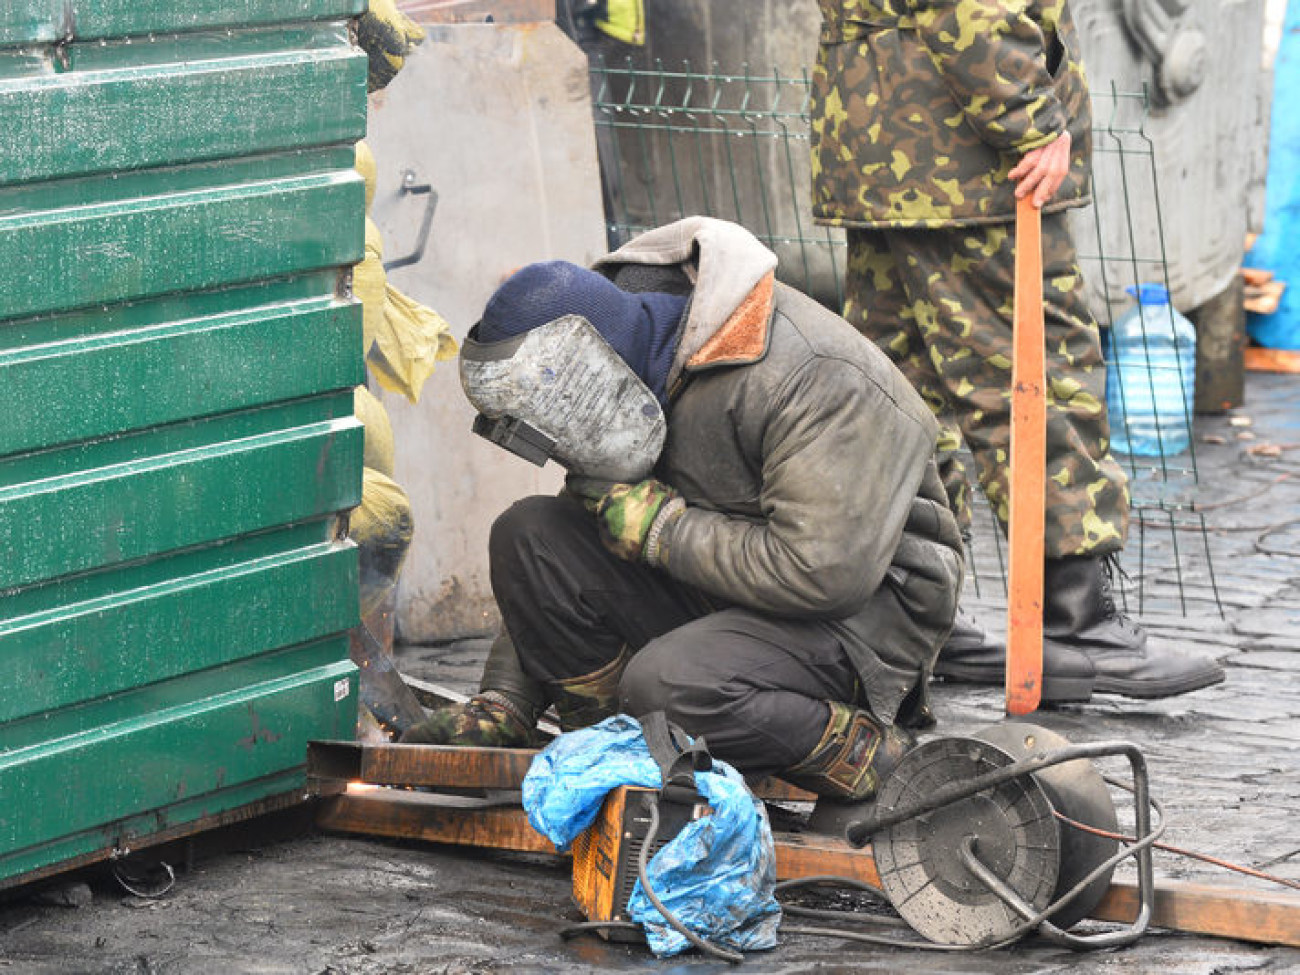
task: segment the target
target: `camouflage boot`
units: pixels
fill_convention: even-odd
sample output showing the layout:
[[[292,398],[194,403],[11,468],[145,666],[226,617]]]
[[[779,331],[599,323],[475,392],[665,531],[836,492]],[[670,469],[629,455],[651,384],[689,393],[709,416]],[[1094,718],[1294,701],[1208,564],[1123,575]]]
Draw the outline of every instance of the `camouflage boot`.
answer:
[[[780,774],[781,778],[821,796],[860,801],[873,798],[880,784],[894,769],[903,755],[914,746],[915,740],[911,733],[896,725],[886,727],[867,711],[839,702],[829,702],[830,717],[819,742],[805,759]]]
[[[569,731],[593,725],[618,712],[619,684],[632,654],[625,645],[617,657],[595,672],[551,683],[548,687],[562,730]]]
[[[487,691],[479,693],[463,704],[446,705],[432,710],[424,721],[408,729],[400,741],[406,743],[483,747],[516,748],[534,747],[537,743],[534,731],[538,714],[528,715],[523,708],[504,693]]]

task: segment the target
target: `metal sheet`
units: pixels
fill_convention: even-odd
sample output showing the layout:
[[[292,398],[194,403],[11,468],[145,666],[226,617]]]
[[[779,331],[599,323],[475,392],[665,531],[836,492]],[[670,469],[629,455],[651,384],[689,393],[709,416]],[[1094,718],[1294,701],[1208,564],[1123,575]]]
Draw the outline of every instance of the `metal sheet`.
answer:
[[[212,567],[137,586],[129,570],[104,574],[118,586],[117,592],[0,622],[0,686],[23,687],[24,693],[0,697],[0,721],[8,721],[102,697],[193,670],[216,666],[345,630],[353,623],[349,604],[357,588],[357,559],[353,546],[327,542],[230,563],[232,545],[201,550]],[[284,593],[297,594],[286,602]]]
[[[62,204],[50,199],[51,209],[23,206],[47,201],[0,194],[0,264],[6,268],[6,303],[9,316],[16,317],[186,290],[197,290],[356,262],[362,256],[364,227],[364,184],[359,174],[349,169],[166,192],[163,177],[152,178],[152,195],[130,199],[74,199],[66,186]]]
[[[284,790],[287,778],[304,783],[302,741],[319,733],[345,733],[355,721],[355,676],[351,664],[323,662],[336,655],[339,643],[317,647],[318,667],[301,670],[302,660],[280,659],[287,676],[233,671],[228,678],[232,686],[224,693],[197,694],[198,688],[183,687],[177,701],[126,701],[116,704],[122,716],[117,722],[97,714],[98,722],[66,737],[9,751],[0,760],[0,773],[10,794],[24,795],[24,802],[6,804],[0,815],[0,877],[39,865],[42,847],[51,843],[67,855],[66,840],[97,830],[93,844],[120,843],[109,825],[147,809],[156,828],[233,807],[260,794]]]
[[[365,131],[365,60],[340,17],[358,12],[362,0],[203,0],[182,4],[135,0],[15,0],[0,10],[0,45],[27,44],[0,50],[0,120],[8,153],[0,188],[0,265],[5,267],[0,343],[0,683],[18,689],[0,707],[0,887],[296,796],[304,799],[306,741],[354,735],[357,692],[346,634],[358,616],[357,550],[337,534],[338,516],[360,500],[363,430],[353,414],[353,386],[363,380],[359,308],[348,292],[350,266],[362,255],[364,192],[350,143]]]
[[[84,40],[216,27],[234,27],[357,15],[366,8],[365,0],[187,0],[179,3],[138,0],[7,0],[0,8],[0,45],[21,43],[50,42],[66,37]]]
[[[297,31],[259,31],[228,37],[224,34],[93,46],[77,54],[70,70],[48,73],[6,86],[25,66],[0,62],[0,115],[5,118],[6,165],[0,173],[0,183],[16,183],[90,173],[132,169],[361,139],[365,129],[366,57],[348,43],[346,30],[336,24]]]
[[[8,418],[0,428],[0,457],[50,444],[79,441],[118,432],[293,399],[326,390],[348,388],[362,381],[360,305],[338,300],[330,290],[311,297],[296,297],[282,286],[242,295],[204,295],[189,304],[169,301],[120,307],[116,313],[98,312],[38,322],[20,336],[20,324],[0,329],[0,415]],[[300,356],[304,348],[313,348],[315,356]],[[294,368],[275,368],[276,363],[294,363]],[[27,407],[37,402],[45,404],[39,411]],[[320,283],[333,286],[334,274]],[[193,382],[176,382],[177,377],[193,378]]]
[[[4,523],[12,556],[0,562],[0,587],[23,585],[74,572],[110,565],[311,517],[359,504],[363,431],[358,421],[349,418],[292,429],[21,485],[0,489],[0,520]]]

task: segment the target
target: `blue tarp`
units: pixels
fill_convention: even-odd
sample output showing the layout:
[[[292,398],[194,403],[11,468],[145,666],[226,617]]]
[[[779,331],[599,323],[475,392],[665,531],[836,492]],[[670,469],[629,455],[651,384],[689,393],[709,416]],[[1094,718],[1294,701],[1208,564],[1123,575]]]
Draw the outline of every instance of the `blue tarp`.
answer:
[[[1271,113],[1269,154],[1266,188],[1266,209],[1262,233],[1244,260],[1246,266],[1271,270],[1288,285],[1276,311],[1270,315],[1248,315],[1248,333],[1263,347],[1300,350],[1300,249],[1295,245],[1300,229],[1300,112],[1295,111],[1294,100],[1300,81],[1300,1],[1288,4],[1279,48],[1274,65],[1274,89]]]
[[[775,857],[772,835],[764,807],[733,768],[715,759],[712,772],[696,773],[697,787],[713,809],[713,814],[691,822],[652,858],[646,872],[656,896],[689,930],[714,943],[739,950],[774,948],[781,911],[774,895]],[[537,755],[523,783],[523,804],[532,825],[563,851],[596,819],[607,793],[622,785],[661,788],[662,775],[646,744],[638,721],[620,714],[589,728],[561,735]],[[629,902],[629,918],[644,927],[651,950],[660,957],[676,954],[691,946],[686,938],[670,927],[647,897],[638,881]]]

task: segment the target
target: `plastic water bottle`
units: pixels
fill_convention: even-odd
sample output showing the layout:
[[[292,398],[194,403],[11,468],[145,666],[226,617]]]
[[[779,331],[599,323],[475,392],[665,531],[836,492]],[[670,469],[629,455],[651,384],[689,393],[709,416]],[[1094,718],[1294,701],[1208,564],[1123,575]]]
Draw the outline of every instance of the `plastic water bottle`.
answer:
[[[1126,288],[1139,302],[1116,320],[1103,347],[1108,361],[1106,391],[1112,450],[1130,455],[1171,457],[1186,450],[1190,444],[1195,382],[1195,326],[1170,305],[1167,287],[1157,283]]]

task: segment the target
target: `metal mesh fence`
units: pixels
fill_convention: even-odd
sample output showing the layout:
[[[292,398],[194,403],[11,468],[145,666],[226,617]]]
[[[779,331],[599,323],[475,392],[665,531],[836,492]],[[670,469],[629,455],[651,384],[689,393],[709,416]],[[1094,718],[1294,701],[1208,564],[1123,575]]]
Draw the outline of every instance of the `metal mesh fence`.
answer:
[[[778,277],[833,309],[842,308],[846,245],[842,231],[814,224],[810,207],[809,77],[749,71],[636,65],[630,60],[620,65],[593,63],[592,87],[610,247],[616,247],[642,231],[693,214],[709,215],[741,223],[778,254]],[[1072,226],[1092,305],[1105,335],[1134,300],[1125,290],[1143,284],[1169,284],[1159,201],[1155,146],[1144,128],[1148,104],[1144,92],[1094,92],[1094,205],[1072,212]],[[1197,511],[1194,442],[1177,454],[1164,448],[1169,439],[1156,421],[1157,450],[1153,456],[1117,455],[1129,474],[1133,501],[1130,539],[1121,560],[1120,594],[1129,609],[1148,615],[1222,614],[1204,517]],[[1157,337],[1142,330],[1139,370],[1118,372],[1108,352],[1108,375],[1121,404],[1151,400],[1156,382],[1174,382],[1182,388],[1185,426],[1191,427],[1193,406],[1191,386],[1182,387],[1181,356],[1192,354],[1175,347],[1172,362],[1156,356]],[[976,490],[975,526],[969,556],[968,587],[976,601],[998,603],[1005,599],[1004,540],[990,508]]]

